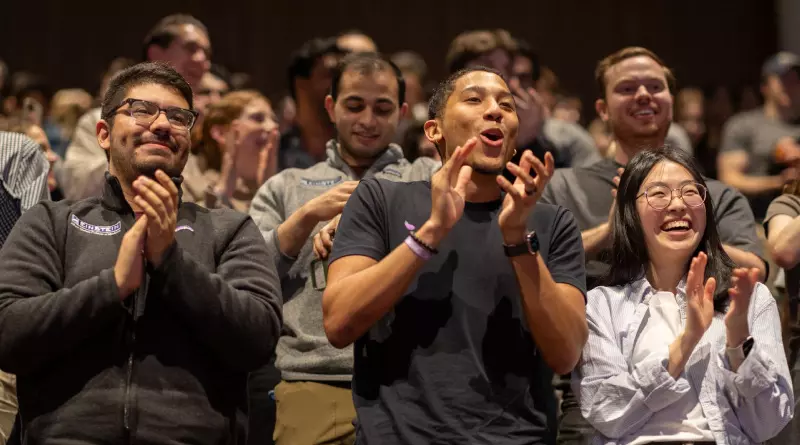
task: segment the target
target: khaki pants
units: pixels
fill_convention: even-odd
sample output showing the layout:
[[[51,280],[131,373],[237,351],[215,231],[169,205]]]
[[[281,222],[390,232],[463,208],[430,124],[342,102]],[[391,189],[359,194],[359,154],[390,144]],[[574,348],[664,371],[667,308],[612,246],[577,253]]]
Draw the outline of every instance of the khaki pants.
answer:
[[[356,416],[351,390],[322,383],[303,381],[282,381],[275,388],[276,409],[277,413],[274,437],[276,445],[311,445],[315,444],[352,445],[355,441],[355,431],[353,423]]]
[[[16,376],[0,371],[0,445],[4,445],[9,436],[14,423],[18,408],[16,392]]]

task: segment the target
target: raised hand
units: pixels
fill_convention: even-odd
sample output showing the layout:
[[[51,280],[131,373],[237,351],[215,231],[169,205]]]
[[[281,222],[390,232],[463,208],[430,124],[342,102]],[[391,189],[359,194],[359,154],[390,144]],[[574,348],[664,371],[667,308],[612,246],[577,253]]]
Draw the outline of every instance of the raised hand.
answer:
[[[160,265],[166,250],[173,243],[177,219],[178,199],[178,189],[170,177],[161,170],[157,170],[155,174],[157,181],[142,175],[133,183],[136,194],[134,201],[148,217],[147,238],[145,245],[146,258],[156,267]]]
[[[527,229],[527,222],[528,216],[543,192],[544,188],[551,178],[554,172],[554,158],[549,152],[545,154],[545,160],[544,164],[533,155],[531,151],[526,150],[521,157],[519,166],[509,162],[506,167],[517,177],[513,184],[501,175],[497,175],[497,183],[506,193],[498,221],[501,229],[504,233],[513,231],[515,235],[523,234]],[[531,166],[536,172],[536,178],[531,177],[530,172]]]
[[[143,275],[143,253],[148,221],[147,215],[142,215],[136,222],[131,229],[126,232],[123,238],[114,268],[114,276],[119,292],[120,299],[124,300],[129,296],[140,286]]]
[[[728,291],[730,299],[729,307],[725,317],[725,322],[727,334],[726,339],[728,347],[736,347],[746,340],[750,333],[748,322],[748,314],[751,297],[755,286],[758,280],[758,269],[737,268],[733,271],[732,278],[732,282],[733,286]]]
[[[524,89],[512,81],[510,88],[515,100],[519,123],[517,139],[518,146],[524,147],[531,143],[539,134],[543,126],[547,111],[542,99],[533,88]]]
[[[708,279],[703,283],[707,261],[707,255],[702,252],[692,259],[686,283],[687,305],[687,318],[685,331],[693,341],[699,341],[706,331],[710,326],[714,316],[714,294],[716,287],[716,281],[713,277]]]
[[[258,166],[256,176],[256,181],[259,185],[263,184],[272,176],[277,173],[277,166],[279,143],[279,135],[277,129],[273,129],[269,133],[267,144],[259,151],[258,158]]]
[[[462,146],[457,147],[450,158],[433,176],[431,181],[432,195],[432,207],[429,221],[439,228],[449,230],[462,216],[465,204],[466,187],[471,177],[472,168],[463,164],[477,144],[477,138],[472,137]]]

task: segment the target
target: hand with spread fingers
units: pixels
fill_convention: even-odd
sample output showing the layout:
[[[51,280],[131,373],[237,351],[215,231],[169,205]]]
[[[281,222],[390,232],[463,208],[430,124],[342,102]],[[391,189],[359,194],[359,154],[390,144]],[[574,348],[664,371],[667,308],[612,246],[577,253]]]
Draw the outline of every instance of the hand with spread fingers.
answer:
[[[732,281],[733,286],[728,291],[730,299],[729,307],[725,316],[726,334],[727,347],[731,348],[736,347],[741,344],[750,336],[750,332],[748,322],[748,315],[751,297],[756,284],[758,281],[758,269],[754,268],[737,268],[733,270]]]
[[[438,172],[434,174],[431,181],[432,195],[432,207],[430,220],[437,228],[448,230],[456,224],[463,214],[465,204],[466,186],[472,176],[472,167],[463,164],[477,144],[477,138],[472,137],[462,146],[457,147],[451,156]]]
[[[687,306],[686,323],[685,332],[689,335],[692,340],[697,341],[702,337],[710,326],[714,316],[714,295],[716,288],[716,282],[715,278],[709,278],[703,283],[707,261],[707,256],[704,252],[700,252],[696,257],[692,259],[686,283]]]
[[[316,257],[321,260],[326,259],[332,250],[332,247],[336,229],[341,218],[341,214],[339,214],[330,221],[314,236],[313,243],[313,249]]]
[[[528,230],[527,225],[528,216],[543,192],[546,185],[550,180],[554,172],[554,158],[548,151],[545,156],[545,164],[536,158],[531,151],[526,150],[521,157],[519,165],[508,162],[507,167],[516,178],[513,184],[501,175],[496,176],[498,184],[506,193],[498,221],[506,241],[520,242]],[[537,173],[535,178],[530,175],[531,167]]]
[[[170,177],[160,169],[155,174],[156,180],[141,175],[133,184],[136,194],[134,201],[148,217],[147,236],[145,247],[145,254],[148,261],[156,267],[160,265],[164,254],[174,241],[174,236],[177,219],[178,197],[178,189]]]

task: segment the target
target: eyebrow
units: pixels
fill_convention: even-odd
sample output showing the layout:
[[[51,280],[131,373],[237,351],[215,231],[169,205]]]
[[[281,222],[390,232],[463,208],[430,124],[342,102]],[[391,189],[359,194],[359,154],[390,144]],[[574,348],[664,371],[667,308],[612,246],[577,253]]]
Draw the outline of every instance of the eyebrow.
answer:
[[[462,90],[461,94],[469,92],[474,92],[480,94],[487,94],[487,90],[485,87],[478,85],[471,85],[466,87]],[[503,90],[498,94],[502,97],[511,97],[513,96],[511,92],[507,90]]]
[[[653,181],[655,182],[650,182],[643,184],[648,187],[653,186],[664,186],[668,188],[672,187],[668,184],[662,181]],[[679,183],[678,186],[681,187],[685,185],[690,184],[697,183],[697,181],[693,179],[688,179]]]
[[[351,95],[344,97],[342,100],[346,102],[351,101],[353,101],[366,102],[366,101],[363,97],[356,95]],[[376,100],[377,103],[387,103],[395,106],[395,102],[387,97],[378,97]]]

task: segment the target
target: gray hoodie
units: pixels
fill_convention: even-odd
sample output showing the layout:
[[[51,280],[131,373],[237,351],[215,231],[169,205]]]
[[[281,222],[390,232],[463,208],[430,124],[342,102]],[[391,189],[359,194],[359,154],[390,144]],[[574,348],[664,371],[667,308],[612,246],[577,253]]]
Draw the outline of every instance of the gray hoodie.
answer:
[[[340,381],[350,381],[353,370],[353,351],[351,347],[340,350],[330,345],[324,332],[322,313],[322,292],[314,289],[310,274],[311,261],[315,259],[312,247],[313,237],[324,226],[325,222],[318,224],[296,258],[290,258],[280,253],[276,229],[294,212],[308,202],[345,181],[358,179],[338,153],[335,140],[330,140],[327,146],[327,160],[307,169],[287,169],[272,177],[259,189],[251,204],[250,213],[265,238],[276,265],[281,283],[284,306],[284,325],[277,348],[276,367],[281,371],[283,380]],[[420,158],[411,163],[403,157],[402,149],[393,143],[388,148],[364,174],[364,178],[373,177],[405,182],[429,180],[441,164],[429,158]]]

